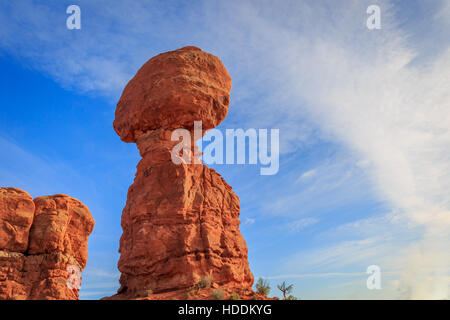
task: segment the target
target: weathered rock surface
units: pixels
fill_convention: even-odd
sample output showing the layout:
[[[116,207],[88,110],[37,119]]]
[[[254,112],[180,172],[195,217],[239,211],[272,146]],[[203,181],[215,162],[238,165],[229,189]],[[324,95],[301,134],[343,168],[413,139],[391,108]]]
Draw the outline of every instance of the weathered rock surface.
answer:
[[[87,240],[94,227],[94,221],[87,207],[78,200],[66,195],[60,195],[41,197],[32,200],[31,196],[22,190],[14,188],[0,188],[0,299],[37,299],[41,300],[56,299],[78,299],[78,283],[67,284],[72,278],[77,281],[78,274],[68,274],[75,270],[83,270],[87,261]]]
[[[218,58],[195,47],[187,47],[161,54],[149,60],[126,86],[117,106],[114,127],[124,142],[136,142],[142,158],[138,165],[135,180],[128,192],[127,202],[122,215],[123,234],[120,243],[120,258],[118,266],[122,274],[120,279],[121,287],[114,298],[136,298],[141,291],[152,290],[154,294],[182,291],[191,287],[203,276],[210,276],[214,285],[230,289],[251,290],[253,276],[249,268],[246,244],[239,230],[239,199],[232,189],[216,171],[202,164],[172,163],[171,150],[179,141],[171,141],[172,129],[183,128],[192,131],[195,121],[202,121],[203,129],[210,129],[221,123],[228,111],[231,79],[226,69]],[[191,161],[197,156],[192,149],[190,155]]]
[[[0,188],[0,249],[18,252],[24,252],[27,250],[29,233],[33,220],[35,208],[32,198],[29,194],[19,189],[13,188]]]
[[[87,264],[87,253],[88,238],[93,230],[94,224],[94,220],[88,208],[78,200],[66,195],[55,195],[35,198],[34,201],[36,209],[33,224],[30,233],[30,237],[28,253],[32,255],[57,252],[72,256],[83,267]]]
[[[218,58],[195,47],[186,47],[174,51],[163,53],[152,58],[144,64],[125,88],[117,105],[114,123],[114,128],[124,142],[136,142],[137,138],[148,131],[160,129],[171,130],[181,128],[192,129],[194,120],[203,122],[203,129],[208,130],[218,126],[227,115],[229,104],[229,96],[231,88],[231,76]]]

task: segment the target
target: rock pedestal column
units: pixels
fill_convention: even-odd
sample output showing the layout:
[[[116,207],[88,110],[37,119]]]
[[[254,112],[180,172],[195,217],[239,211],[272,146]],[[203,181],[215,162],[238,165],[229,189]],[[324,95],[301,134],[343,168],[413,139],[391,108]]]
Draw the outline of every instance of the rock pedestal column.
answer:
[[[142,158],[138,165],[135,180],[128,192],[127,202],[122,215],[123,234],[120,241],[120,252],[119,269],[121,273],[119,295],[126,297],[134,297],[142,291],[150,290],[154,293],[162,293],[192,287],[201,277],[210,276],[214,285],[247,289],[253,284],[253,276],[249,268],[246,244],[239,230],[239,200],[232,189],[216,171],[203,165],[194,163],[194,151],[189,155],[190,161],[174,164],[171,156],[172,148],[180,142],[170,140],[173,130],[182,128],[187,130],[193,135],[194,121],[201,121],[204,131],[216,127],[225,117],[228,111],[231,79],[227,71],[218,58],[195,47],[187,47],[161,54],[149,60],[127,85],[118,103],[114,128],[123,141],[136,143]]]

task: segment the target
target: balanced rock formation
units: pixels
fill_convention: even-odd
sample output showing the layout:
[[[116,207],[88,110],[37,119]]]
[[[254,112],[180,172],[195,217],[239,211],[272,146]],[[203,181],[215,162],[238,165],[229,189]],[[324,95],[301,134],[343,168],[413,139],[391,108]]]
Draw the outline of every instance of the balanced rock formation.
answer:
[[[194,121],[201,121],[204,130],[212,129],[223,121],[228,111],[231,86],[231,76],[218,58],[195,47],[187,47],[161,54],[147,61],[127,85],[117,105],[114,128],[123,141],[136,143],[141,156],[134,182],[128,191],[127,202],[122,215],[123,233],[120,242],[120,259],[118,265],[121,275],[120,282],[121,286],[115,298],[137,298],[141,293],[150,290],[156,295],[171,292],[183,292],[192,287],[203,277],[210,277],[213,286],[224,288],[228,291],[251,291],[253,276],[249,268],[246,244],[239,230],[239,199],[222,177],[215,171],[198,162],[198,154],[192,149],[189,155],[191,161],[175,164],[171,158],[172,148],[180,142],[170,140],[173,130],[183,128],[193,133]],[[177,298],[177,295],[165,295],[164,298]]]
[[[79,274],[84,268],[87,261],[87,242],[94,226],[94,221],[88,208],[78,200],[66,195],[59,195],[40,197],[33,200],[29,194],[22,190],[15,188],[0,188],[0,299],[37,299],[41,300],[58,299],[78,299],[78,292],[81,279]]]

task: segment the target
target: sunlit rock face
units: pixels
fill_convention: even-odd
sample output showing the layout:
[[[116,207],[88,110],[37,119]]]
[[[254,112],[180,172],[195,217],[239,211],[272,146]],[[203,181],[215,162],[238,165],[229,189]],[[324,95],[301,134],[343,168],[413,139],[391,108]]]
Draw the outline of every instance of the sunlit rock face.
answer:
[[[221,123],[228,113],[231,84],[231,77],[218,58],[195,47],[187,47],[161,54],[146,62],[126,87],[117,105],[114,128],[123,141],[136,143],[142,158],[137,166],[137,172],[133,183],[128,191],[127,202],[122,214],[123,234],[120,241],[120,258],[118,266],[122,274],[120,280],[121,286],[116,297],[132,298],[145,289],[156,293],[169,292],[191,287],[203,276],[210,276],[214,286],[251,290],[253,276],[249,268],[246,244],[239,230],[239,199],[232,189],[216,171],[194,161],[198,155],[192,150],[190,163],[175,164],[171,158],[171,150],[178,141],[171,141],[172,130],[182,128],[193,131],[194,121],[201,121],[204,130],[212,129]]]
[[[88,237],[92,232],[95,223],[88,208],[78,200],[66,195],[45,196],[34,199],[25,191],[15,188],[0,188],[0,299],[32,299],[47,300],[54,299],[73,300],[78,299],[78,292],[81,279],[79,273],[86,267]]]

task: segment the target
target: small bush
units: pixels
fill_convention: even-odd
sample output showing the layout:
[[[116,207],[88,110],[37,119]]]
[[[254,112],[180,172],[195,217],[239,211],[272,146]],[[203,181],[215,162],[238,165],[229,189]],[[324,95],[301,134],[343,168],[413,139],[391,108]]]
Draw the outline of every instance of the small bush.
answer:
[[[150,289],[149,289],[145,291],[146,296],[149,296],[153,294],[153,291]]]
[[[139,297],[147,297],[153,294],[153,291],[150,289],[146,289],[148,290],[142,290],[138,292],[137,292],[136,296]]]
[[[223,300],[225,295],[224,291],[223,290],[219,288],[219,289],[214,290],[211,295],[213,299],[218,300]]]
[[[208,288],[212,285],[211,284],[212,281],[210,276],[204,276],[197,282],[196,287],[199,289]]]
[[[240,297],[238,293],[232,293],[230,296],[230,300],[240,300]]]
[[[290,295],[283,300],[298,300],[295,296],[291,295]]]
[[[265,280],[261,278],[259,278],[256,284],[256,286],[257,292],[267,296],[269,293],[271,288],[270,287],[269,283]]]

